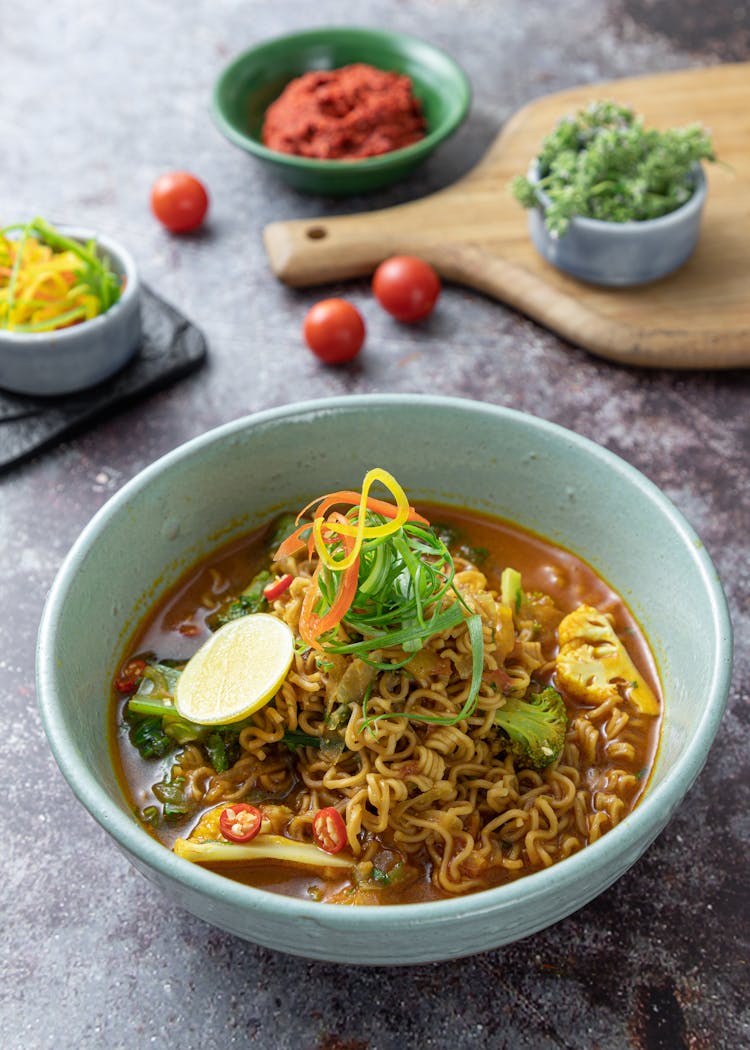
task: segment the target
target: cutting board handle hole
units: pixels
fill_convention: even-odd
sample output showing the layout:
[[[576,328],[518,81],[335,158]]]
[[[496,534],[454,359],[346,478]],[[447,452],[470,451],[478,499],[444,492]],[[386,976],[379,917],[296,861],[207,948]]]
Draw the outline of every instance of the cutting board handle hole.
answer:
[[[306,230],[306,236],[312,240],[319,240],[323,239],[327,236],[327,232],[326,228],[318,225],[310,227]]]

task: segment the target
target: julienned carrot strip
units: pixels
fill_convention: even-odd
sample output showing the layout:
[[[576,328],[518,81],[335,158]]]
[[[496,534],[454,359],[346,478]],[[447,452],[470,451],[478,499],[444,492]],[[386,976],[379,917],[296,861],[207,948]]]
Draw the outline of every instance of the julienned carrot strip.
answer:
[[[274,555],[274,560],[279,560],[296,553],[305,546],[301,535],[307,530],[312,528],[308,522],[300,526],[283,541]],[[323,516],[330,507],[342,503],[359,504],[361,494],[347,490],[342,490],[324,497],[315,514],[315,518]],[[369,496],[366,502],[367,509],[391,518],[395,517],[398,512],[398,508],[388,502]],[[429,525],[429,521],[410,506],[407,521]],[[297,517],[297,521],[318,501],[314,500],[301,511]],[[311,530],[309,539],[313,539]]]
[[[300,635],[305,643],[321,651],[322,647],[318,641],[317,624],[319,620],[314,611],[315,605],[320,596],[319,583],[320,564],[318,565],[305,592],[300,613],[299,626]]]
[[[323,518],[316,515],[313,525],[316,549],[321,560],[330,570],[345,570],[358,558],[362,544],[365,539],[383,538],[398,531],[408,519],[410,508],[406,494],[393,475],[381,468],[376,467],[369,470],[364,477],[354,522],[340,516],[330,515],[327,520],[329,531],[340,536],[354,536],[354,547],[343,557],[334,557],[332,551],[323,538]],[[367,502],[371,486],[379,480],[391,493],[395,499],[397,513],[388,521],[374,525],[367,525]]]
[[[301,537],[305,530],[310,529],[309,522],[300,526],[284,539],[273,556],[273,560],[277,561],[288,556],[295,554],[305,545]]]
[[[357,589],[359,570],[359,557],[342,573],[336,597],[332,606],[323,617],[318,617],[314,610],[320,596],[319,579],[322,563],[317,566],[304,597],[299,621],[300,635],[305,642],[317,649],[322,649],[317,639],[323,634],[339,623],[351,606]],[[344,543],[348,553],[353,549],[354,541],[351,537],[344,537]],[[331,518],[344,517],[334,513]]]
[[[318,638],[339,624],[351,607],[357,591],[361,548],[364,540],[381,538],[396,532],[408,521],[430,524],[410,506],[404,491],[392,475],[381,468],[372,468],[364,477],[361,491],[341,490],[312,501],[297,516],[298,527],[279,546],[273,558],[277,560],[296,553],[305,546],[303,534],[309,530],[307,545],[309,556],[317,550],[319,561],[304,597],[300,614],[300,635],[306,643],[320,650]],[[320,573],[325,568],[335,573],[338,583],[335,599],[327,612],[321,617],[314,611],[321,598]],[[381,482],[394,496],[396,505],[369,496],[370,486],[377,481]],[[367,525],[366,510],[370,510],[390,520],[374,525]],[[348,503],[356,511],[354,520],[332,507]],[[315,506],[312,528],[308,522],[299,525],[300,519]],[[343,544],[344,554],[339,550]]]
[[[342,490],[324,497],[315,513],[315,517],[324,515],[330,507],[339,504],[348,503],[354,506],[360,505],[361,493],[348,490]],[[383,500],[368,496],[366,502],[367,508],[386,517],[394,518],[398,512],[398,507]],[[410,506],[407,520],[429,525],[429,521],[416,512],[414,508]],[[313,501],[301,513],[303,514],[318,501]]]

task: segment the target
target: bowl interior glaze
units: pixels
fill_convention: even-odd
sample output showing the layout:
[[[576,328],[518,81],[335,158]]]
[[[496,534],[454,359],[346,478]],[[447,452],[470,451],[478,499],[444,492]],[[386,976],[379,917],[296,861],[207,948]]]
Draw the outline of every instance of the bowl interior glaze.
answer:
[[[731,630],[723,593],[714,568],[697,536],[673,505],[645,477],[608,451],[558,426],[509,410],[457,399],[403,395],[372,395],[305,403],[267,411],[196,438],[149,467],[119,491],[86,528],[65,561],[50,594],[39,633],[38,692],[45,729],[59,765],[78,798],[143,873],[162,888],[174,904],[246,939],[293,954],[347,963],[390,964],[421,963],[483,951],[525,937],[581,907],[626,871],[669,820],[703,765],[725,705],[731,666]],[[508,885],[452,900],[412,905],[357,909],[283,897],[232,882],[178,858],[147,835],[133,818],[114,775],[107,748],[107,701],[111,679],[130,635],[149,606],[199,557],[286,507],[297,508],[317,494],[357,483],[374,464],[392,470],[411,497],[473,508],[518,522],[583,556],[623,595],[651,640],[662,679],[666,709],[661,746],[649,790],[636,811],[594,845],[558,864]]]

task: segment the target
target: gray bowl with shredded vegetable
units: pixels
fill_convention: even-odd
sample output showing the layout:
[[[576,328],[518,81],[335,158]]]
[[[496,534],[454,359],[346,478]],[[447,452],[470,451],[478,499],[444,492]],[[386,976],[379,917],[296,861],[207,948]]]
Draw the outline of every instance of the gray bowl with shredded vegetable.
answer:
[[[107,379],[118,371],[133,357],[141,342],[140,284],[135,262],[127,250],[109,237],[88,229],[70,226],[49,227],[42,222],[41,228],[50,230],[50,241],[61,248],[71,242],[79,246],[84,257],[91,253],[90,265],[100,271],[117,290],[116,295],[105,301],[103,312],[81,320],[72,309],[61,320],[71,317],[66,327],[37,330],[50,322],[24,323],[9,328],[7,315],[0,327],[0,387],[15,393],[42,396],[61,396],[91,387]],[[3,290],[7,307],[8,287]]]

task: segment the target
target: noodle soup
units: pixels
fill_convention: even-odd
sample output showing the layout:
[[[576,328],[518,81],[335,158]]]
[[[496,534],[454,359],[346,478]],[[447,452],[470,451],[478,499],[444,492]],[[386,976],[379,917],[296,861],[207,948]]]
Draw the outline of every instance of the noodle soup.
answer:
[[[622,599],[583,560],[512,524],[463,510],[423,505],[394,531],[398,507],[344,492],[349,511],[329,511],[317,535],[330,545],[330,560],[313,542],[313,525],[282,520],[228,545],[193,568],[140,626],[114,684],[113,751],[122,782],[140,820],[165,847],[231,878],[285,894],[340,904],[396,904],[435,900],[493,887],[556,863],[597,840],[631,812],[644,792],[658,745],[662,705],[658,677],[646,640]],[[204,723],[184,717],[205,699],[206,680],[181,698],[187,667],[214,666],[206,646],[220,635],[229,639],[222,666],[233,660],[230,632],[262,615],[287,624],[294,643],[291,658],[270,698],[222,723],[219,714]],[[360,541],[347,611],[335,620],[348,579],[344,564]],[[395,629],[388,617],[402,595],[405,604]],[[420,607],[420,592],[432,581],[437,588]],[[347,536],[364,522],[365,539]]]

